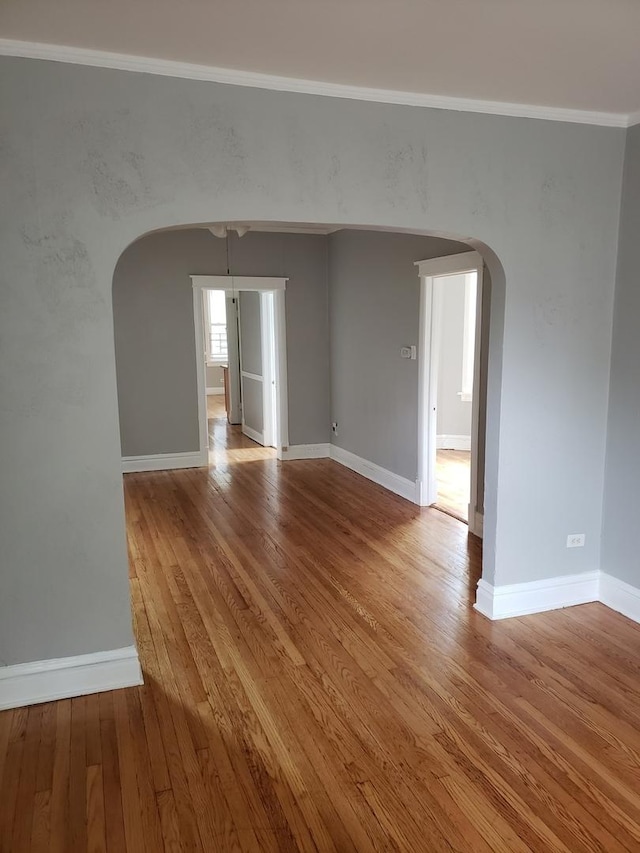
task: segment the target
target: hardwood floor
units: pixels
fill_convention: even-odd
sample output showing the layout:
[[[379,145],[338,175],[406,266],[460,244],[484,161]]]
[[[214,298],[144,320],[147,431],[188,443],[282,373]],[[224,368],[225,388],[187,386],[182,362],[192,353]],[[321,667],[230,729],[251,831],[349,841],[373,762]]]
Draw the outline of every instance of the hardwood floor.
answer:
[[[466,523],[468,517],[468,510],[470,495],[470,452],[446,449],[437,449],[436,454],[437,484],[437,500],[436,507]]]
[[[492,624],[470,608],[480,565],[480,547],[464,525],[435,510],[421,510],[327,459],[282,463],[218,419],[211,420],[212,469],[126,475],[125,484],[135,629],[145,676],[145,686],[0,713],[0,849],[5,853],[24,851],[340,851],[639,851],[640,843],[640,627],[597,604]]]

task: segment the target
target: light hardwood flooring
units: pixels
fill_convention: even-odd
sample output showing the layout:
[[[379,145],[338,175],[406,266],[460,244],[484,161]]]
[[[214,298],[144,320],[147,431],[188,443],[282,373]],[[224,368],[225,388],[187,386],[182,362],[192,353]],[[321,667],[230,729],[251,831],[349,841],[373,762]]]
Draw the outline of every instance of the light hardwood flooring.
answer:
[[[470,492],[470,452],[457,450],[437,449],[436,455],[437,497],[436,507],[463,521],[467,521]]]
[[[5,853],[25,851],[310,851],[405,851],[409,853],[499,851],[639,851],[640,842],[640,627],[596,604],[492,624],[471,608],[480,568],[480,545],[463,524],[433,509],[421,510],[327,459],[283,463],[214,416],[210,423],[213,466],[208,469],[126,475],[125,487],[135,631],[145,676],[145,686],[0,713],[0,849]]]

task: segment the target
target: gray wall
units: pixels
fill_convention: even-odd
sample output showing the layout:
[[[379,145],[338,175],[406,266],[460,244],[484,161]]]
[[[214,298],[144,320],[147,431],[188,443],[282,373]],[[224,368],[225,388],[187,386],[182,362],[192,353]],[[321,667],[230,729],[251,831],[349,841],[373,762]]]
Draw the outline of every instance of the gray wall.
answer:
[[[222,366],[215,364],[210,365],[206,364],[206,385],[207,389],[216,388],[222,388],[224,387]]]
[[[330,222],[474,237],[490,269],[493,287],[489,374],[484,558],[486,579],[504,584],[595,569],[599,561],[613,289],[625,130],[363,102],[260,90],[133,73],[4,57],[0,59],[0,132],[2,139],[0,215],[0,384],[0,431],[4,451],[0,503],[3,568],[0,595],[0,659],[8,663],[109,649],[131,643],[118,426],[111,290],[114,267],[125,247],[142,234],[170,226],[216,221]],[[306,350],[322,334],[324,303],[291,294],[309,322],[296,324],[289,344],[304,342],[301,364],[292,365],[291,390],[316,407],[319,392],[309,389]],[[305,434],[302,423],[291,423],[291,441],[323,441],[326,435]],[[586,532],[588,547],[566,551],[567,532]],[[259,271],[287,275],[298,250],[293,246],[279,269]]]
[[[462,379],[465,297],[465,275],[443,277],[441,285],[442,290],[440,326],[441,331],[438,378],[437,425],[437,435],[471,436],[471,402],[461,400],[460,394]]]
[[[187,229],[151,234],[131,244],[119,259],[113,278],[113,305],[122,455],[130,456],[198,450],[199,443],[191,274],[226,274],[225,241],[212,236],[206,229]],[[230,270],[237,275],[289,276],[286,294],[287,346],[290,439],[292,443],[313,443],[328,440],[329,425],[328,402],[328,329],[326,267],[326,238],[320,235],[249,233],[242,238],[230,237]]]
[[[602,570],[636,587],[640,587],[640,565],[637,536],[640,472],[640,268],[638,262],[638,240],[640,236],[640,124],[628,130],[625,161],[614,321],[610,389],[602,552]]]
[[[338,434],[331,439],[337,445],[414,482],[417,475],[418,361],[401,358],[400,348],[418,343],[420,288],[415,261],[468,250],[468,246],[446,240],[411,235],[362,231],[341,231],[329,237],[329,261],[331,370],[331,421],[338,421]]]

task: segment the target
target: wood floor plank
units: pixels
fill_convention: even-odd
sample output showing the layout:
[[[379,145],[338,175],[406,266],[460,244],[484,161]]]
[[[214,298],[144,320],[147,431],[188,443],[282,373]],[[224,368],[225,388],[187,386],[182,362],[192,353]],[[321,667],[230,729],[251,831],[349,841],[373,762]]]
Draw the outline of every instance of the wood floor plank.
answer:
[[[126,475],[125,492],[134,628],[145,680],[145,686],[0,713],[0,852],[92,850],[96,853],[340,851],[547,853],[621,853],[640,850],[640,627],[598,604],[497,623],[486,620],[471,608],[480,571],[481,545],[461,523],[444,514],[416,507],[327,459],[280,463],[272,450],[258,447],[214,412],[219,401],[210,401],[211,468]]]

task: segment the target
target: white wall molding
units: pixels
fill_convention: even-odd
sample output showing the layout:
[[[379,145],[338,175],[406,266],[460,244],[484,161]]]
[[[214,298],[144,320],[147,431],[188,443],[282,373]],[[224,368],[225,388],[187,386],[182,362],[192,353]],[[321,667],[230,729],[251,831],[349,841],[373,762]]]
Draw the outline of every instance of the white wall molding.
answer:
[[[337,98],[429,108],[605,126],[627,127],[640,121],[640,117],[635,114],[614,113],[474,99],[355,86],[252,72],[68,46],[7,39],[0,39],[0,55],[12,56],[90,66],[263,89],[319,95]]]
[[[53,659],[0,667],[0,710],[14,708],[78,696],[140,685],[144,682],[135,645],[124,648],[64,658]]]
[[[535,613],[592,602],[599,602],[640,624],[640,589],[633,586],[604,572],[593,571],[577,575],[556,577],[544,580],[518,584],[494,586],[481,579],[478,583],[476,601],[474,608],[487,617],[494,620]]]
[[[483,538],[483,532],[484,518],[483,513],[475,509],[470,502],[468,506],[468,524],[470,532],[480,538]]]
[[[464,451],[471,451],[471,435],[457,435],[441,434],[436,436],[436,449],[448,449]]]
[[[599,586],[600,574],[597,570],[576,575],[563,576],[524,583],[494,586],[482,579],[478,582],[476,602],[474,608],[487,617],[494,620],[542,612],[599,600]]]
[[[417,485],[415,481],[411,481],[385,469],[332,443],[330,451],[331,459],[347,467],[368,479],[382,486],[392,492],[412,502],[417,504]]]
[[[206,396],[215,395],[224,395],[224,386],[206,386]]]
[[[261,446],[263,442],[263,434],[244,424],[243,423],[242,428],[243,434]]]
[[[129,473],[166,470],[201,467],[206,467],[208,463],[208,449],[204,453],[200,450],[185,452],[122,457],[122,473]]]
[[[600,586],[599,599],[601,603],[640,624],[640,590],[623,581],[603,572],[600,576]]]
[[[322,458],[329,458],[331,453],[331,445],[328,443],[320,443],[316,444],[292,445],[282,449],[281,459],[284,461],[293,460],[313,459]]]

